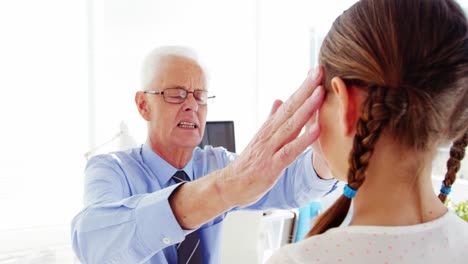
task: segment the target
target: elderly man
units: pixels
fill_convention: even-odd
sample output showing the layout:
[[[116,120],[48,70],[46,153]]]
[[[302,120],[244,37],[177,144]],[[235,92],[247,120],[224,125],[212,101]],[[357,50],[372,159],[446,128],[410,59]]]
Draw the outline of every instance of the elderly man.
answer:
[[[143,66],[143,90],[136,92],[135,100],[139,113],[148,122],[148,135],[146,143],[139,147],[125,151],[95,156],[90,159],[86,167],[85,193],[84,198],[85,207],[72,221],[73,250],[83,263],[220,263],[220,236],[223,219],[229,211],[243,209],[296,208],[324,194],[332,188],[336,180],[324,180],[315,174],[311,150],[305,151],[315,140],[320,132],[314,124],[300,134],[301,129],[310,121],[323,99],[324,93],[319,84],[323,75],[320,70],[308,76],[302,85],[285,103],[275,102],[270,116],[247,147],[239,156],[224,149],[208,146],[203,149],[197,147],[203,136],[207,112],[207,102],[210,98],[204,72],[193,52],[184,47],[160,47],[149,54]],[[324,169],[322,177],[331,178]],[[322,175],[321,167],[316,165],[316,170]]]

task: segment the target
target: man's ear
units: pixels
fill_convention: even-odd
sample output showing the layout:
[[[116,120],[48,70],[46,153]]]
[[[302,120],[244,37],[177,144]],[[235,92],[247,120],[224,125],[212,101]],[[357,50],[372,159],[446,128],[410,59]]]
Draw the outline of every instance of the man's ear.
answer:
[[[150,106],[148,103],[148,99],[146,95],[142,91],[138,91],[135,95],[135,102],[138,110],[141,116],[147,121],[151,120],[150,119]]]
[[[347,87],[343,80],[339,77],[334,77],[331,81],[332,91],[337,97],[339,102],[340,112],[340,121],[341,125],[344,129],[343,134],[348,136],[355,131],[356,123],[360,115],[359,110],[359,100],[357,92],[354,87]]]

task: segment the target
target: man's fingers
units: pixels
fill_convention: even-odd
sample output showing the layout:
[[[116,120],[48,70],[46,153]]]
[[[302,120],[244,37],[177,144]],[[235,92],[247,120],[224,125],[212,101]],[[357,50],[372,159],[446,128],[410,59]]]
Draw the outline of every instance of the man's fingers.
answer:
[[[318,111],[315,111],[311,117],[306,124],[306,128],[310,127],[313,124],[318,122]]]
[[[320,130],[318,124],[313,124],[301,135],[294,140],[286,144],[281,148],[277,151],[273,157],[273,162],[274,166],[278,166],[280,168],[287,166],[293,162],[306,148],[316,141],[320,133]]]
[[[268,141],[288,120],[304,103],[316,89],[322,81],[323,77],[323,71],[322,67],[318,67],[313,73],[309,71],[309,74],[302,84],[286,102],[281,104],[275,102],[270,113],[270,116],[257,133],[253,141],[254,142],[258,141],[263,142]],[[275,151],[285,143],[283,142],[272,142],[270,149]],[[293,132],[295,126],[290,126],[296,121],[289,121],[289,130]],[[290,136],[292,133],[288,133]]]
[[[283,103],[281,100],[278,99],[274,101],[270,112],[269,116],[273,116],[277,111],[279,108]]]
[[[243,191],[245,199],[237,199],[240,206],[251,202],[260,197],[259,194],[263,194],[271,188],[286,167],[292,162],[309,146],[317,139],[319,132],[318,126],[316,123],[311,126],[301,135],[298,135],[307,122],[317,110],[323,101],[325,90],[320,86],[323,76],[322,68],[318,68],[314,77],[311,73],[303,83],[289,99],[284,103],[278,100],[273,103],[271,110],[270,115],[253,139],[236,160],[228,166],[234,172],[230,174],[233,180],[232,184],[243,187],[249,186]],[[239,189],[235,189],[236,195]]]
[[[275,142],[276,145],[274,149],[280,149],[284,145],[295,139],[305,125],[310,119],[312,115],[316,112],[321,105],[323,101],[325,93],[323,87],[319,86],[314,92],[299,108],[295,113],[281,124],[281,126],[276,129],[272,137],[272,142]]]
[[[298,110],[311,95],[317,87],[321,84],[323,77],[323,71],[322,67],[318,67],[314,72],[309,74],[300,87],[287,99],[279,108],[277,114],[272,121],[271,127],[273,130],[277,130],[279,126],[280,126]]]

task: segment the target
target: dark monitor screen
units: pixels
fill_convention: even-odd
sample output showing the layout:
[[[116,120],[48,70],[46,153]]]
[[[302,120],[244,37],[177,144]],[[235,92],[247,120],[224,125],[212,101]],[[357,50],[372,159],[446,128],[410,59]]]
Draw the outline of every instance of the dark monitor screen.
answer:
[[[235,152],[235,142],[234,125],[234,121],[207,121],[206,123],[204,135],[202,140],[199,146],[202,148],[206,145],[210,145],[214,147],[222,146],[231,152]]]

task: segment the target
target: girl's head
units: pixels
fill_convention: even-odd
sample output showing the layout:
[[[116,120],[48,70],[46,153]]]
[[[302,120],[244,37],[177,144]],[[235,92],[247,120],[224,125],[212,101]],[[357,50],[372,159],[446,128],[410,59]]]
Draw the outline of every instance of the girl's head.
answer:
[[[468,27],[466,18],[458,4],[452,0],[361,0],[337,18],[322,45],[320,53],[320,64],[324,66],[325,75],[324,84],[327,91],[327,97],[320,111],[320,123],[322,130],[319,140],[320,148],[332,171],[337,178],[345,180],[352,189],[357,190],[365,180],[367,167],[371,159],[375,144],[383,135],[403,149],[418,152],[434,152],[438,146],[458,139],[450,160],[445,182],[446,187],[450,187],[454,180],[467,143],[468,119]],[[349,208],[350,199],[342,196],[317,223],[309,235],[318,234],[341,223]]]

